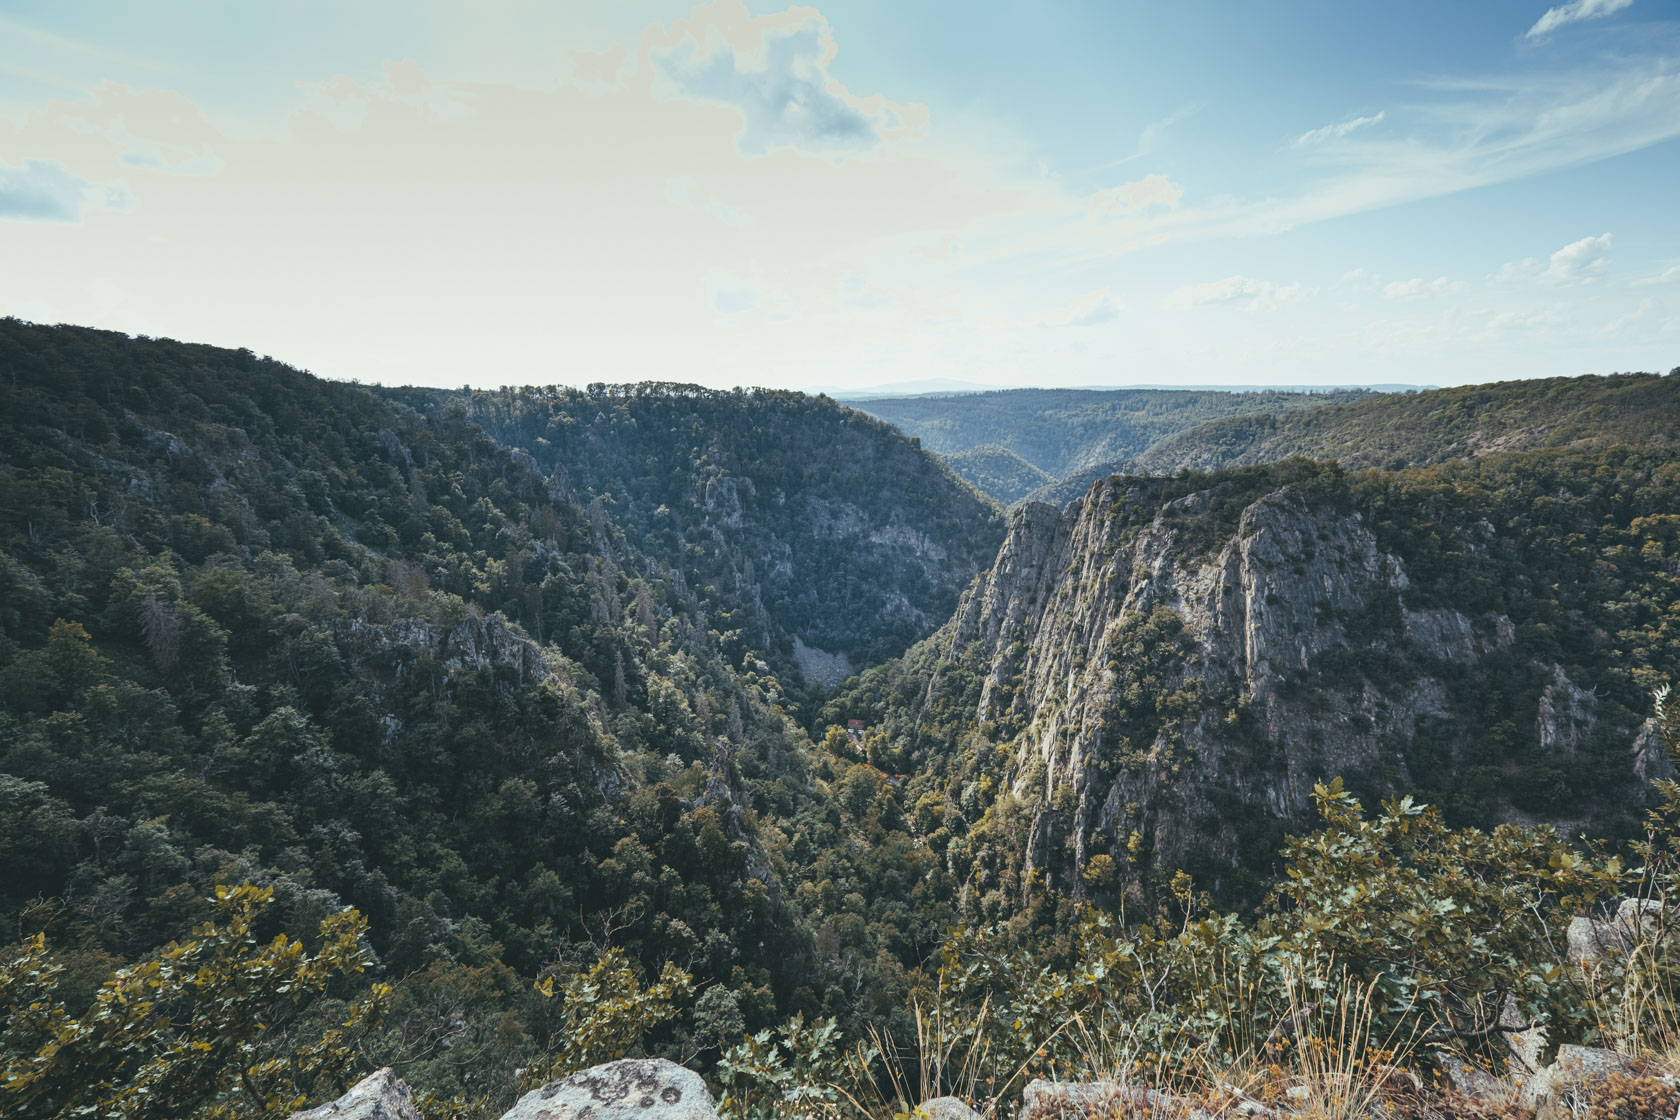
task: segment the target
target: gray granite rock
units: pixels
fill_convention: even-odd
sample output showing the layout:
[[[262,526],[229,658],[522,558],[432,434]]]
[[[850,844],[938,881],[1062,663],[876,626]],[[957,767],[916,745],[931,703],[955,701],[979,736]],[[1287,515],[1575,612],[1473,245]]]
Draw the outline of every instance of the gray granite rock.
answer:
[[[1614,917],[1602,921],[1583,916],[1573,917],[1567,930],[1567,949],[1570,960],[1580,967],[1594,966],[1601,958],[1609,957],[1617,965],[1642,941],[1652,937],[1661,922],[1662,904],[1660,900],[1628,898],[1622,900]]]
[[[918,1120],[980,1120],[979,1114],[963,1100],[954,1096],[942,1096],[923,1102],[917,1109]]]
[[[1537,1120],[1571,1120],[1577,1113],[1575,1096],[1578,1090],[1602,1080],[1610,1072],[1633,1073],[1637,1067],[1632,1059],[1613,1051],[1570,1044],[1560,1045],[1555,1062],[1525,1080],[1517,1102],[1523,1107],[1534,1110]]]
[[[1500,1101],[1508,1099],[1514,1094],[1512,1085],[1485,1069],[1452,1055],[1445,1055],[1440,1058],[1441,1074],[1447,1086],[1463,1096],[1486,1101]]]
[[[627,1059],[589,1068],[524,1095],[500,1120],[716,1120],[715,1106],[700,1076],[666,1059]]]
[[[423,1120],[414,1105],[408,1087],[387,1066],[361,1081],[338,1099],[308,1111],[294,1113],[288,1120]]]

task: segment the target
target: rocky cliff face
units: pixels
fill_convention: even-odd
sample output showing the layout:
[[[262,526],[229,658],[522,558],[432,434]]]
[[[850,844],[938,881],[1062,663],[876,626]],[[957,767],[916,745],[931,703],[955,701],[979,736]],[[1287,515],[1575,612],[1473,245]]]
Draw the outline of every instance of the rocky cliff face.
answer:
[[[1063,509],[1033,502],[1016,511],[996,564],[963,599],[951,629],[946,661],[984,674],[975,720],[1008,740],[1014,759],[1004,776],[1009,792],[1032,808],[1025,861],[1077,895],[1086,889],[1080,872],[1100,852],[1124,869],[1183,865],[1215,878],[1276,848],[1276,837],[1309,821],[1313,783],[1340,774],[1366,793],[1439,787],[1484,759],[1490,727],[1459,717],[1483,677],[1494,670],[1532,682],[1514,704],[1529,713],[1523,745],[1564,765],[1604,728],[1593,696],[1558,665],[1533,663],[1509,617],[1434,602],[1414,606],[1407,566],[1351,504],[1291,485],[1251,496],[1226,480],[1171,497],[1165,481],[1114,476]],[[1464,532],[1460,549],[1482,549],[1498,530],[1484,519]],[[1636,761],[1650,767],[1653,752],[1633,750],[1624,759],[1630,784]],[[1614,729],[1632,745],[1635,728]],[[1507,803],[1495,812],[1520,817]]]

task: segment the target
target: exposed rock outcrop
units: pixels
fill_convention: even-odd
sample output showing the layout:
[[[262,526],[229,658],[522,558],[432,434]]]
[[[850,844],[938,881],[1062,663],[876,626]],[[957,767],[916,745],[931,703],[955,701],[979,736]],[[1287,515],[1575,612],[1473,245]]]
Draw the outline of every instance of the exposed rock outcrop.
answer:
[[[716,1120],[713,1099],[698,1075],[665,1059],[627,1059],[589,1068],[524,1095],[500,1120]]]
[[[406,1084],[396,1076],[391,1068],[385,1067],[364,1079],[338,1099],[308,1111],[293,1113],[289,1120],[422,1120]]]
[[[794,659],[806,681],[817,683],[825,687],[833,687],[854,674],[856,670],[844,653],[831,652],[805,644],[797,634],[792,640]]]
[[[435,662],[448,671],[498,670],[506,672],[521,684],[538,684],[554,674],[538,645],[512,627],[501,614],[472,614],[449,626],[418,619],[406,619],[388,624],[370,623],[355,617],[334,624],[334,635],[348,647],[384,651],[399,676],[408,671],[421,657]]]
[[[1566,1120],[1580,1114],[1575,1105],[1578,1094],[1600,1082],[1610,1073],[1632,1074],[1636,1069],[1636,1063],[1624,1056],[1609,1050],[1567,1044],[1560,1046],[1554,1063],[1525,1080],[1518,1095],[1519,1105],[1535,1112],[1536,1120]]]
[[[981,1120],[980,1115],[962,1099],[954,1096],[941,1096],[924,1102],[916,1109],[915,1120]]]
[[[999,728],[1016,749],[1006,777],[1012,794],[1037,808],[1025,858],[1076,896],[1085,891],[1079,872],[1095,853],[1109,854],[1123,865],[1141,855],[1172,865],[1237,866],[1256,817],[1293,829],[1309,819],[1313,783],[1340,774],[1361,790],[1417,790],[1420,778],[1440,785],[1489,732],[1454,712],[1485,662],[1521,664],[1518,629],[1505,614],[1456,609],[1437,586],[1418,606],[1406,564],[1356,511],[1293,487],[1246,495],[1227,479],[1187,494],[1163,480],[1113,476],[1062,510],[1037,502],[1018,507],[994,567],[965,595],[950,628],[944,663],[982,674],[975,723]],[[1548,663],[1546,683],[1531,695],[1532,744],[1561,767],[1603,731],[1599,700],[1558,665]],[[1481,519],[1456,544],[1465,556],[1489,548],[1498,530]],[[1636,757],[1652,772],[1662,753],[1647,746],[1629,756],[1627,781],[1634,782]]]
[[[1606,921],[1579,915],[1572,919],[1567,930],[1567,951],[1570,960],[1579,967],[1595,967],[1604,957],[1625,958],[1640,944],[1655,933],[1663,916],[1663,904],[1660,899],[1622,899],[1615,915]]]

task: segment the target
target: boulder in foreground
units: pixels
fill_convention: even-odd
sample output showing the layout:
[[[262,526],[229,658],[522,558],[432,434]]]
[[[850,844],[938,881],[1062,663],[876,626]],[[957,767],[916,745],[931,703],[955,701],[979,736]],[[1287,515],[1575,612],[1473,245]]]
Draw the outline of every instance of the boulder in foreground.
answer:
[[[294,1113],[288,1120],[422,1120],[405,1083],[396,1076],[390,1067],[381,1069],[358,1083],[338,1099],[308,1111]]]
[[[699,1075],[666,1059],[625,1059],[586,1069],[526,1094],[500,1120],[716,1120],[715,1104]]]

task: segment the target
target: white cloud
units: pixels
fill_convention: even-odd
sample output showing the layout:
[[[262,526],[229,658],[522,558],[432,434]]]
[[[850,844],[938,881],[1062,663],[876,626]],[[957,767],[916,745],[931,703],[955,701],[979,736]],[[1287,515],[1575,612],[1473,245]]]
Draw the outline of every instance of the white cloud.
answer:
[[[1633,285],[1638,287],[1680,282],[1680,265],[1673,265],[1661,273],[1633,281]]]
[[[1610,251],[1613,237],[1608,233],[1582,238],[1557,250],[1545,262],[1533,257],[1504,263],[1496,274],[1489,277],[1490,283],[1499,286],[1537,282],[1552,286],[1584,285],[1595,282],[1606,273],[1611,262]]]
[[[1498,272],[1488,279],[1498,286],[1531,281],[1541,272],[1543,265],[1537,258],[1529,257],[1521,260],[1502,264]]]
[[[1541,37],[1561,26],[1580,21],[1606,17],[1630,6],[1634,0],[1572,0],[1572,2],[1547,10],[1527,32],[1526,37],[1531,39]]]
[[[1464,281],[1453,281],[1443,275],[1431,281],[1420,278],[1414,278],[1403,281],[1390,282],[1383,287],[1382,292],[1385,299],[1403,302],[1413,302],[1433,297],[1459,294],[1467,290],[1468,286]]]
[[[1490,315],[1484,323],[1483,336],[1510,331],[1533,332],[1560,325],[1566,320],[1556,310],[1532,311],[1521,311],[1513,310]]]
[[[1089,212],[1094,217],[1141,214],[1153,208],[1177,209],[1184,190],[1165,175],[1156,173],[1132,182],[1097,192],[1090,197]]]
[[[1040,325],[1052,327],[1083,327],[1100,325],[1116,320],[1125,306],[1124,301],[1105,288],[1087,294],[1067,305],[1037,319]]]
[[[1567,245],[1552,254],[1548,265],[1539,275],[1540,282],[1556,285],[1592,283],[1603,276],[1609,267],[1612,235],[1608,232],[1601,235],[1583,238]]]
[[[1240,275],[1234,275],[1220,280],[1182,287],[1169,294],[1167,301],[1170,306],[1185,307],[1203,305],[1237,305],[1251,311],[1269,311],[1300,300],[1315,293],[1316,289],[1306,289],[1299,282],[1281,285]]]
[[[1360,128],[1378,124],[1385,119],[1385,112],[1380,111],[1374,115],[1358,117],[1312,130],[1300,136],[1295,142],[1296,146],[1308,146],[1328,140],[1341,138]]]

